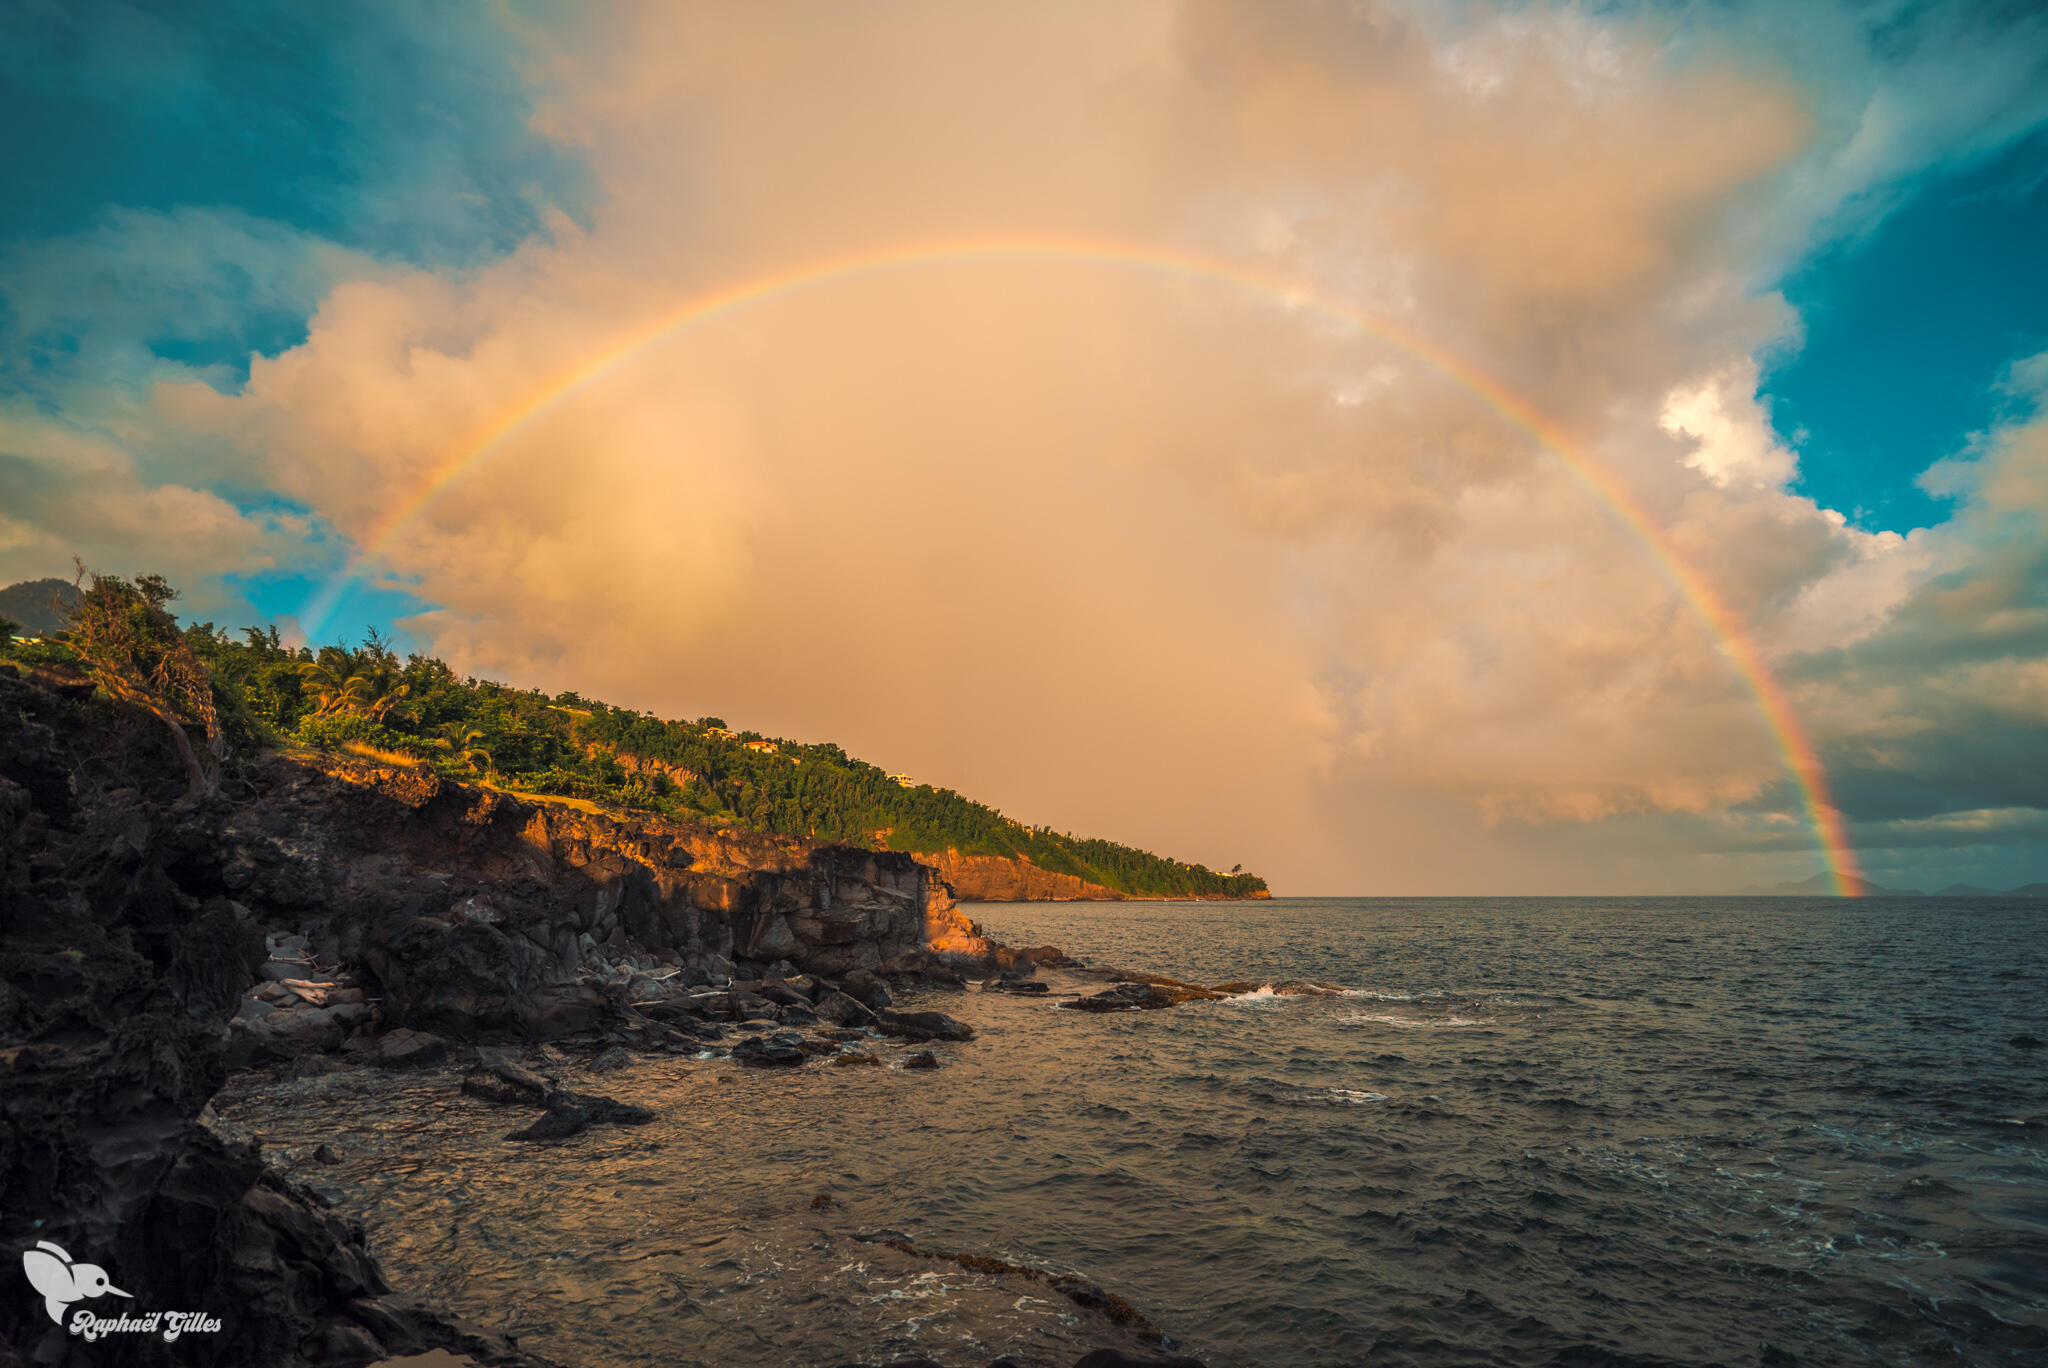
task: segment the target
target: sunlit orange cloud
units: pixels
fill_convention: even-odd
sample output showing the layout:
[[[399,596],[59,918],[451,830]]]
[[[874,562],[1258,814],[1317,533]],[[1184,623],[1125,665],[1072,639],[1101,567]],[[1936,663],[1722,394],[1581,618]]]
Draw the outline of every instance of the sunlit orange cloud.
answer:
[[[1805,116],[1778,79],[1702,61],[1676,67],[1655,40],[1565,9],[1427,30],[1390,10],[1333,40],[1322,11],[1166,5],[827,12],[798,25],[770,11],[650,6],[531,42],[545,128],[584,153],[603,192],[588,219],[464,276],[387,271],[336,289],[299,348],[257,363],[240,395],[166,391],[163,411],[260,451],[269,477],[436,608],[408,626],[463,669],[825,740],[1037,820],[1267,873],[1282,892],[1676,888],[1755,881],[1685,837],[1773,796],[1845,874],[1852,858],[1802,728],[1811,699],[1772,682],[1805,588],[1887,553],[1768,478],[1777,456],[1734,449],[1748,395],[1695,399],[1786,327],[1780,305],[1746,293],[1734,219],[1803,142]],[[1104,270],[995,250],[928,269],[838,270],[943,243],[1115,243],[1128,257],[1213,263],[1203,271]],[[1812,843],[1773,866],[1790,878],[1821,867]],[[817,288],[762,290],[795,269]],[[1218,288],[1229,273],[1286,289]]]

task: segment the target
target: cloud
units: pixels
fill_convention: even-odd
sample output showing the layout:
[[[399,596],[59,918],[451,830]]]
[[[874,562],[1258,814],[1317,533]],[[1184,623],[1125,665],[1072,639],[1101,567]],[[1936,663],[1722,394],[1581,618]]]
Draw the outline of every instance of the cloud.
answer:
[[[1780,64],[1650,14],[1208,3],[780,11],[762,7],[623,6],[584,21],[521,19],[538,129],[584,159],[593,193],[582,222],[556,216],[504,257],[463,270],[362,261],[338,269],[293,347],[255,358],[241,387],[164,374],[128,421],[137,472],[205,465],[313,513],[324,534],[365,545],[459,454],[647,322],[702,294],[869,250],[988,234],[1104,239],[1196,254],[1302,283],[1273,298],[1208,275],[1081,260],[944,261],[816,281],[683,328],[540,408],[379,545],[377,566],[434,607],[408,626],[464,670],[819,739],[994,801],[1017,815],[1271,873],[1285,891],[1692,887],[1809,870],[1785,763],[1721,641],[1659,564],[1668,552],[1715,586],[1750,629],[1831,760],[1850,815],[1880,822],[2039,804],[2024,779],[1972,781],[1978,741],[2029,756],[2034,563],[2000,531],[2032,519],[2031,427],[1990,434],[1968,467],[1943,471],[1958,517],[1912,538],[1870,536],[1787,489],[1795,468],[1756,404],[1756,359],[1798,326],[1755,282],[1835,209],[1931,152],[1841,153],[1843,110]],[[1561,426],[1577,456],[1646,511],[1661,551],[1515,416],[1525,404]],[[1458,358],[1448,371],[1348,318],[1382,317]],[[244,557],[273,554],[246,526]]]

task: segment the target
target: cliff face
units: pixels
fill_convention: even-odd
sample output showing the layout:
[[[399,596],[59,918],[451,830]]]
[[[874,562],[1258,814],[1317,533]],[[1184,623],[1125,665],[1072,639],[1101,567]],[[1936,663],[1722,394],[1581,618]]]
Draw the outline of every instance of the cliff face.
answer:
[[[983,957],[989,950],[932,873],[911,858],[661,822],[630,822],[442,780],[426,769],[345,759],[273,759],[232,770],[220,795],[198,806],[181,803],[182,772],[159,722],[73,686],[43,687],[0,667],[0,1246],[20,1252],[45,1239],[110,1273],[139,1310],[208,1311],[221,1325],[170,1344],[150,1336],[125,1337],[116,1356],[139,1365],[356,1365],[440,1345],[492,1366],[543,1363],[393,1296],[355,1225],[201,1121],[203,1109],[266,1020],[237,1015],[284,932],[382,996],[368,1031],[404,1026],[476,1041],[681,1029],[648,1024],[623,984],[592,979],[597,946],[643,958],[659,953],[680,983],[786,959],[817,974],[926,969],[948,952]],[[0,1367],[27,1362],[80,1367],[113,1360],[52,1320],[26,1289],[0,1300]]]
[[[14,1257],[48,1240],[83,1262],[101,1265],[132,1300],[99,1312],[206,1311],[219,1323],[169,1343],[155,1335],[129,1335],[95,1347],[65,1330],[21,1281],[0,1302],[0,1365],[172,1365],[357,1364],[442,1345],[490,1364],[541,1364],[399,1300],[384,1283],[358,1224],[342,1219],[313,1194],[266,1169],[253,1146],[228,1143],[198,1119],[226,1075],[227,1020],[265,953],[265,934],[249,909],[225,895],[220,824],[232,805],[181,806],[182,773],[158,722],[69,690],[41,689],[0,668],[0,1244]]]
[[[958,900],[1016,902],[1027,901],[1098,900],[1109,901],[1143,899],[1143,895],[1125,894],[1075,876],[1045,869],[1025,859],[994,856],[967,856],[949,848],[945,852],[916,854],[916,859],[935,868]],[[1271,896],[1263,891],[1253,897]],[[1226,900],[1216,896],[1202,900]]]
[[[867,851],[661,820],[629,820],[443,779],[428,769],[332,756],[274,759],[251,773],[257,793],[223,823],[223,879],[232,895],[262,912],[275,911],[345,962],[360,963],[384,991],[388,1023],[455,1032],[545,1037],[595,1026],[609,1006],[578,971],[585,954],[601,944],[631,945],[689,969],[710,969],[723,961],[788,962],[807,972],[835,976],[857,969],[908,973],[930,964],[932,951],[986,954],[986,947],[933,872],[906,854]]]

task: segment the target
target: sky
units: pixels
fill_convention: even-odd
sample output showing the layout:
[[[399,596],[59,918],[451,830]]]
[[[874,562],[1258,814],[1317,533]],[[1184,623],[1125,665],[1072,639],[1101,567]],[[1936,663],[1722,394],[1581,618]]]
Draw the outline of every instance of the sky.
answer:
[[[170,576],[190,617],[343,641],[374,625],[470,674],[844,747],[1037,822],[1266,875],[1281,895],[1721,892],[1820,873],[1812,783],[1872,880],[1919,888],[2048,880],[2048,18],[2027,4],[1255,2],[370,6],[26,1],[0,13],[0,584],[92,567]]]

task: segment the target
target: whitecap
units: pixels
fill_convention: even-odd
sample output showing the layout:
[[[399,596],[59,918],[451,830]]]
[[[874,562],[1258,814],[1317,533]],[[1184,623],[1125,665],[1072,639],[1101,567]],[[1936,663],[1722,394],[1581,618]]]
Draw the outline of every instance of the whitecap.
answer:
[[[1358,1090],[1331,1088],[1328,1095],[1334,1100],[1351,1105],[1366,1105],[1386,1100],[1386,1095],[1366,1090]]]
[[[1469,1027],[1493,1024],[1494,1018],[1421,1018],[1374,1014],[1356,1014],[1337,1018],[1339,1024],[1379,1024],[1404,1029],[1428,1029]]]

